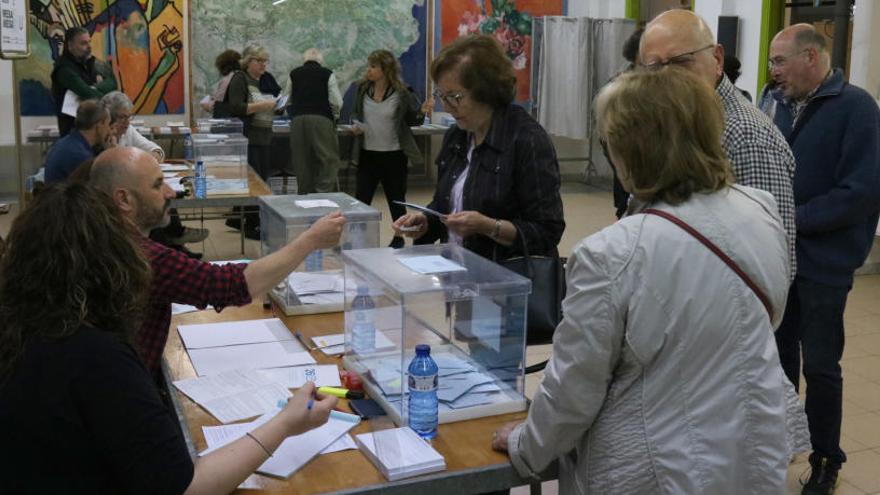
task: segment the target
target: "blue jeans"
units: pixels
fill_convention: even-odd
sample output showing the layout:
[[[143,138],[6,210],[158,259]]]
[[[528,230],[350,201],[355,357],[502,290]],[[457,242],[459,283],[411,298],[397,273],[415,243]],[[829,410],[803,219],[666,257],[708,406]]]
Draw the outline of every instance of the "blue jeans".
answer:
[[[786,310],[781,324],[775,335],[783,371],[795,386],[799,389],[799,373],[803,356],[803,373],[807,387],[805,408],[808,419],[812,446],[815,453],[839,464],[846,461],[845,453],[840,449],[840,435],[842,415],[842,374],[840,365],[844,344],[843,316],[849,287],[833,287],[796,277],[790,288]]]

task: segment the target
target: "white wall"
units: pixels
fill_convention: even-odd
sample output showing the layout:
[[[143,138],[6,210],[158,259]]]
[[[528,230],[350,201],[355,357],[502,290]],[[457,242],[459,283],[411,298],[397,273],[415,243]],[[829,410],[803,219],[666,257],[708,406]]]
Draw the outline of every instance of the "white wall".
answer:
[[[875,0],[856,0],[853,25],[850,77],[850,83],[863,88],[876,98],[880,100],[880,56],[876,51],[880,45],[880,4]]]
[[[746,90],[755,97],[759,88],[757,88],[759,71],[760,39],[762,4],[762,0],[700,0],[696,2],[694,11],[706,21],[716,36],[719,16],[739,16],[739,31],[737,39],[737,54],[741,64],[741,75],[736,85],[741,88]]]

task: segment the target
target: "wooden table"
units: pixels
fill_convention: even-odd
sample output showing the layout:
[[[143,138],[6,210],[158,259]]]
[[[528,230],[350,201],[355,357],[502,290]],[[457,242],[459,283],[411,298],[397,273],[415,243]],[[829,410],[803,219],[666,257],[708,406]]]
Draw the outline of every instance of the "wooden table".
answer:
[[[271,189],[256,172],[252,167],[248,166],[248,194],[212,195],[206,198],[196,198],[191,194],[183,198],[171,200],[171,208],[183,209],[193,211],[198,211],[198,213],[180,214],[181,220],[204,220],[234,218],[239,218],[241,227],[240,232],[240,244],[241,252],[244,253],[245,230],[244,223],[245,207],[254,207],[259,205],[259,196],[272,195]],[[181,173],[185,175],[193,175],[191,171]],[[238,211],[231,211],[231,207],[238,207]],[[212,210],[205,213],[206,207]]]
[[[506,422],[526,418],[522,412],[441,425],[433,445],[445,458],[447,467],[445,471],[389,483],[360,451],[351,450],[318,456],[287,480],[259,476],[263,490],[236,491],[242,495],[286,493],[307,494],[326,493],[349,494],[453,494],[480,493],[529,484],[529,480],[520,478],[505,455],[492,450],[490,446],[493,432]],[[163,364],[167,382],[196,376],[188,355],[182,345],[176,327],[182,324],[195,324],[277,317],[284,321],[288,328],[298,330],[308,337],[340,332],[343,327],[343,313],[335,313],[287,317],[258,303],[238,308],[227,308],[220,314],[210,310],[173,316]],[[220,424],[217,420],[170,384],[170,391],[192,454],[207,447],[200,427]],[[341,358],[325,356],[317,350],[313,355],[319,364],[341,364]],[[357,434],[371,431],[368,421],[363,421],[350,433]],[[556,476],[555,466],[541,477],[552,480]],[[340,399],[339,409],[349,411],[346,400]],[[532,485],[532,493],[540,493],[540,483]]]

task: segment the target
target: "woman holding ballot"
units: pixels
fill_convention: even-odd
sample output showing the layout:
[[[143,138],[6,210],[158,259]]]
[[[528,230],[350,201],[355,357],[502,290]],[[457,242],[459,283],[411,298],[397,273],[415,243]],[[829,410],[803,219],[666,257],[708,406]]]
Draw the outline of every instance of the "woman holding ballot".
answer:
[[[432,202],[427,206],[445,215],[441,217],[414,211],[399,218],[392,224],[397,234],[416,238],[416,244],[432,243],[439,239],[459,244],[489,259],[500,260],[522,254],[524,243],[530,255],[555,255],[565,226],[560,193],[560,173],[554,147],[545,130],[521,107],[513,104],[516,82],[512,64],[497,41],[488,36],[470,35],[456,40],[442,49],[432,64],[431,73],[435,86],[434,96],[440,99],[444,108],[456,119],[456,123],[446,134],[436,161],[438,168],[438,183]]]
[[[193,462],[176,419],[161,400],[151,376],[131,345],[131,334],[138,328],[150,285],[150,268],[137,241],[138,235],[108,196],[80,182],[50,186],[15,220],[8,237],[7,249],[0,262],[0,444],[6,454],[0,466],[4,493],[159,493],[164,494],[229,493],[263,463],[286,437],[302,433],[324,424],[337,400],[330,396],[314,395],[314,386],[306,383],[272,419],[237,440]]]
[[[415,95],[400,78],[400,66],[396,57],[388,50],[377,50],[368,55],[368,68],[356,91],[352,113],[354,124],[352,131],[355,136],[351,161],[357,164],[356,198],[367,205],[371,204],[377,186],[381,181],[393,220],[397,220],[406,213],[405,208],[394,201],[405,201],[408,171],[408,160],[417,165],[423,162],[422,156],[415,142],[410,126],[420,125],[431,108],[431,102],[427,101],[421,105]],[[404,246],[404,238],[395,235],[389,247],[399,248]]]

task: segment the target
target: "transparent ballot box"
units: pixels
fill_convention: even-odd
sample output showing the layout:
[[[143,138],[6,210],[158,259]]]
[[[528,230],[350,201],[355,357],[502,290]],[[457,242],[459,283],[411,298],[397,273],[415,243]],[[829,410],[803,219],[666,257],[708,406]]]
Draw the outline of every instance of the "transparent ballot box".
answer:
[[[318,193],[306,195],[260,196],[261,248],[263,256],[278,250],[304,232],[317,220],[327,214],[339,210],[347,218],[339,245],[333,248],[313,251],[270,295],[287,315],[342,311],[344,303],[343,263],[340,255],[341,251],[352,249],[375,248],[379,242],[379,227],[382,217],[381,212],[343,193]]]
[[[343,251],[345,266],[345,368],[360,374],[370,397],[377,401],[398,425],[408,425],[408,368],[418,344],[430,344],[432,357],[439,367],[438,380],[439,422],[444,423],[525,410],[524,384],[526,307],[531,281],[459,246],[442,244],[419,246],[400,249],[384,248]]]
[[[202,118],[196,120],[196,124],[194,132],[202,134],[243,134],[244,127],[242,121],[237,118]]]
[[[249,194],[248,179],[247,146],[248,142],[247,138],[240,134],[192,134],[194,160],[201,160],[205,163],[207,178],[207,196],[232,195],[245,195]]]

